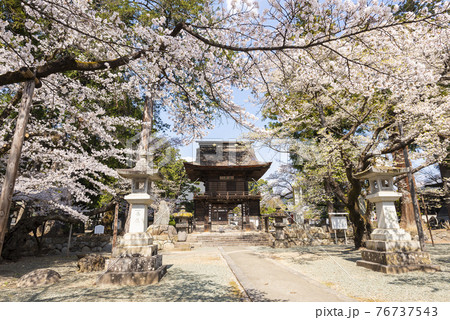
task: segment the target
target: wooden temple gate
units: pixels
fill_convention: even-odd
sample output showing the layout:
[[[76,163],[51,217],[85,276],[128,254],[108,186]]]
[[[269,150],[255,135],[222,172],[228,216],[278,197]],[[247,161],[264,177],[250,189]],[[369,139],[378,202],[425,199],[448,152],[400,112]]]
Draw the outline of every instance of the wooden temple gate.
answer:
[[[259,163],[252,149],[246,144],[232,142],[205,142],[201,141],[199,150],[197,152],[197,163],[185,163],[187,174],[192,181],[200,181],[204,183],[205,191],[194,196],[194,216],[197,226],[203,226],[205,231],[211,230],[214,225],[229,225],[236,212],[235,208],[240,206],[240,213],[238,217],[238,225],[243,229],[250,229],[250,217],[260,218],[260,205],[261,195],[255,192],[249,192],[249,182],[258,180],[268,169],[271,163]]]

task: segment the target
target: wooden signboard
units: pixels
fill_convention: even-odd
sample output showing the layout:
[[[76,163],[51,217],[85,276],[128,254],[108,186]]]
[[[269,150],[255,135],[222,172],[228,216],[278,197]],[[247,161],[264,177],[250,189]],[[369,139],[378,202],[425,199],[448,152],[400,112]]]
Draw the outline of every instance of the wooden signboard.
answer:
[[[336,245],[338,243],[337,238],[337,230],[344,230],[345,244],[347,244],[346,230],[348,229],[347,218],[346,216],[349,215],[346,213],[329,213],[329,214],[331,229],[334,230],[335,236],[335,241]]]
[[[346,216],[330,216],[331,225],[331,229],[336,230],[346,230],[348,229],[347,220]]]

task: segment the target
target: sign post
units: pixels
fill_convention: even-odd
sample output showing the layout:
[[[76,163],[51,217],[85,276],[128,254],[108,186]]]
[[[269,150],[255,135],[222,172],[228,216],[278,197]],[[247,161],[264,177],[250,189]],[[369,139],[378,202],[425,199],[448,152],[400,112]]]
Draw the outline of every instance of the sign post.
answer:
[[[345,213],[329,213],[330,223],[331,229],[334,231],[335,235],[335,240],[336,244],[338,243],[337,238],[337,230],[344,230],[345,245],[346,244],[347,246],[347,242],[346,231],[348,228],[347,221],[347,217],[345,217],[349,214],[344,212]]]

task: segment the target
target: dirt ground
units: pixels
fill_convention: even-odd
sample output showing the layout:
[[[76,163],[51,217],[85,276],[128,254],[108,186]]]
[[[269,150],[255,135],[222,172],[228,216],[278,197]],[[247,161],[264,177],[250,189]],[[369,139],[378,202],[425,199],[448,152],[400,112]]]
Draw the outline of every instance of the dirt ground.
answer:
[[[446,229],[433,229],[432,232],[433,239],[435,244],[441,244],[450,243],[450,230]],[[428,237],[427,243],[431,243],[431,240],[429,231],[428,229],[423,231],[425,232],[427,239]]]
[[[194,251],[168,253],[163,255],[163,263],[168,265],[168,271],[159,284],[145,286],[127,287],[97,287],[94,282],[103,272],[81,273],[77,272],[77,256],[66,257],[56,256],[28,257],[16,262],[5,262],[0,265],[0,301],[20,302],[31,301],[55,302],[62,301],[140,301],[161,302],[184,301],[238,302],[243,300],[241,290],[232,273],[216,248],[202,248]],[[49,268],[61,274],[61,280],[55,284],[39,287],[17,288],[16,284],[21,276],[37,268]]]

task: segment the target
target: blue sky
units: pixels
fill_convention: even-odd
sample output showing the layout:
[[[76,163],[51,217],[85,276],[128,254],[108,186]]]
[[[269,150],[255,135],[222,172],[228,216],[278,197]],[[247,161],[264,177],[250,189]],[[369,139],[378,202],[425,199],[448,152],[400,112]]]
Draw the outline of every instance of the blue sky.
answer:
[[[215,128],[208,133],[202,140],[240,140],[244,134],[248,132],[248,129],[241,127],[233,120],[229,118],[222,117],[221,119],[216,119]],[[271,167],[264,177],[265,178],[272,173],[275,172],[281,163],[285,163],[288,159],[287,154],[278,153],[268,148],[255,145],[255,152],[259,160],[263,162],[273,162]],[[242,91],[235,89],[234,92],[234,102],[239,105],[244,107],[249,112],[255,115],[260,119],[254,124],[259,127],[263,127],[265,123],[262,121],[260,112],[260,106],[255,105],[249,101],[250,92],[246,90]],[[198,144],[194,142],[186,146],[180,147],[180,151],[182,158],[191,161],[195,160],[196,151]],[[261,13],[268,6],[266,0],[259,0],[260,10]],[[228,6],[230,6],[231,0],[227,0],[226,2]]]
[[[233,120],[229,118],[222,117],[221,119],[216,120],[215,128],[208,133],[202,140],[237,140],[242,139],[243,135],[249,131],[249,130],[240,126]],[[263,178],[265,178],[272,173],[276,171],[280,164],[287,162],[287,154],[282,154],[274,151],[266,147],[262,147],[258,145],[255,145],[255,152],[259,160],[263,162],[271,162],[273,163],[270,169]],[[250,93],[247,91],[241,91],[236,89],[234,92],[234,102],[244,107],[249,112],[257,116],[260,119],[254,124],[262,128],[266,122],[262,121],[262,117],[259,112],[260,106],[255,105],[249,101]],[[189,161],[193,161],[195,159],[196,151],[198,144],[194,142],[186,146],[180,147],[180,151],[182,158]]]

